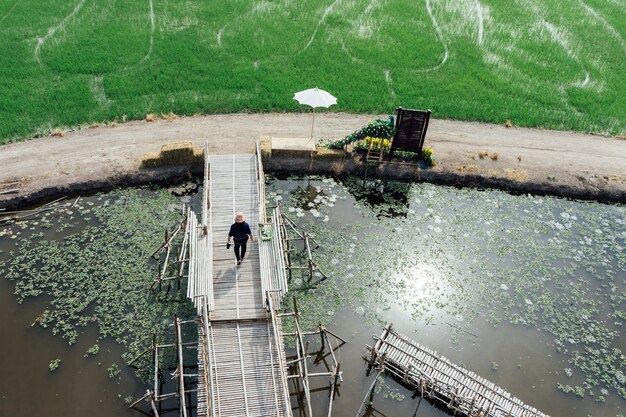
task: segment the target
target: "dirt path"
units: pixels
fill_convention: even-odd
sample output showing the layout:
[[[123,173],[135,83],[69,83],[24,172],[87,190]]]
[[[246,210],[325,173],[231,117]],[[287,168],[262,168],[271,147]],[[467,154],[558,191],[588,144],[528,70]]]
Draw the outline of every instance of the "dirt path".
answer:
[[[305,137],[309,134],[311,114],[233,114],[185,118],[172,121],[160,120],[152,122],[137,121],[111,126],[91,128],[66,133],[64,137],[46,137],[0,147],[0,193],[12,189],[20,189],[18,193],[0,194],[0,208],[14,206],[18,200],[23,204],[45,189],[71,190],[75,185],[106,181],[114,182],[119,176],[140,175],[139,164],[144,154],[158,152],[162,144],[189,139],[199,146],[208,139],[211,153],[234,153],[253,152],[255,140],[264,135],[279,137]],[[442,120],[431,120],[425,145],[433,148],[438,164],[431,170],[438,172],[502,178],[545,185],[554,189],[557,195],[559,187],[579,188],[596,194],[600,191],[618,196],[617,200],[626,201],[626,140],[567,132],[515,128],[477,123]],[[316,137],[340,138],[379,116],[326,113],[316,116]],[[486,151],[489,155],[480,159],[480,151]],[[497,159],[489,157],[496,153]]]

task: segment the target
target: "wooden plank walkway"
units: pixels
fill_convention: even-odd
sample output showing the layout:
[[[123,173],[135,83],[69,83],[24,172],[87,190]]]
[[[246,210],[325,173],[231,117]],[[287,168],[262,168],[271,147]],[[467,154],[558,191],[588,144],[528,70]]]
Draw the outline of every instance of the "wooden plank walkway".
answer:
[[[406,337],[396,332],[390,324],[384,330],[381,337],[374,337],[377,341],[372,349],[373,357],[383,362],[384,370],[403,383],[415,389],[423,396],[438,400],[452,410],[462,415],[472,417],[548,417],[548,416],[523,402],[501,388],[474,373],[452,363],[446,358]]]
[[[240,266],[236,265],[233,249],[226,249],[227,234],[236,212],[244,212],[256,238],[259,219],[262,212],[259,207],[263,200],[259,193],[257,160],[255,155],[223,155],[210,157],[210,209],[208,222],[211,226],[212,250],[205,250],[205,257],[212,255],[212,282],[213,304],[199,325],[198,356],[199,368],[198,377],[198,416],[224,417],[229,416],[292,416],[286,377],[287,371],[280,318],[265,307],[265,298],[261,284],[261,262],[259,258],[258,238],[248,244],[245,260]],[[203,257],[203,253],[196,251],[195,256]]]
[[[233,249],[226,249],[227,236],[236,212],[243,212],[248,222],[256,235],[259,221],[258,216],[257,175],[254,155],[226,155],[211,157],[210,187],[212,196],[211,217],[213,241],[213,286],[215,302],[214,309],[211,316],[211,320],[248,319],[266,317],[263,304],[264,296],[261,290],[259,253],[257,242],[248,242],[245,260],[240,266],[236,265]]]

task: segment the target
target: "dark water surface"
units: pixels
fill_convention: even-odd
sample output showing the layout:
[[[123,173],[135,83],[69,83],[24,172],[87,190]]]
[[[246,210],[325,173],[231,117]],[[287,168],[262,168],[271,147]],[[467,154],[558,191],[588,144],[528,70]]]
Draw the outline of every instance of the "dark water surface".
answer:
[[[76,344],[69,348],[65,341],[31,324],[46,306],[44,300],[30,300],[18,306],[12,293],[13,284],[0,279],[0,331],[3,341],[0,345],[0,363],[3,374],[0,380],[0,416],[97,416],[101,417],[120,416],[138,416],[129,409],[122,399],[127,396],[138,395],[145,390],[132,371],[124,367],[119,379],[110,380],[106,368],[119,360],[124,349],[113,341],[101,342],[101,349],[97,357],[84,358],[84,353],[97,340],[97,331],[92,327],[81,333]],[[48,367],[52,359],[62,359],[59,368],[52,373]]]
[[[310,231],[321,246],[314,255],[329,279],[316,286],[307,286],[304,277],[293,276],[290,296],[297,297],[304,327],[311,330],[320,322],[349,341],[337,352],[344,378],[333,406],[334,417],[354,416],[374,376],[366,376],[365,347],[388,321],[399,331],[497,384],[528,403],[553,416],[614,416],[626,413],[626,401],[620,395],[624,387],[626,298],[626,211],[624,207],[443,187],[350,180],[340,183],[326,178],[294,179],[270,181],[267,203],[278,203],[298,225]],[[56,271],[43,264],[59,256],[45,241],[65,242],[67,252],[91,241],[90,235],[73,238],[91,227],[110,227],[125,245],[146,247],[133,255],[139,259],[161,240],[161,231],[175,223],[177,200],[162,193],[128,191],[81,199],[79,206],[50,213],[46,222],[38,221],[0,228],[0,261],[5,261],[4,275],[22,273],[20,280],[0,280],[0,363],[3,373],[0,384],[0,416],[120,416],[140,415],[127,409],[127,401],[142,395],[146,388],[119,357],[154,324],[142,322],[140,331],[129,330],[135,319],[133,303],[147,310],[151,300],[136,298],[129,304],[99,303],[97,298],[124,298],[122,292],[143,292],[152,272],[146,261],[136,270],[122,262],[116,268],[116,279],[126,280],[125,273],[146,277],[128,287],[98,287],[100,297],[85,290],[90,303],[83,310],[59,311],[59,321],[46,321],[44,312],[62,310],[65,290],[60,276],[50,279],[23,271]],[[441,416],[445,415],[384,376],[368,416]],[[103,272],[95,265],[123,257],[111,247],[118,241],[93,231],[93,240],[103,239],[108,245],[95,245],[92,259],[61,259],[81,272],[71,276],[72,282],[99,284],[84,277]],[[155,229],[140,240],[124,235],[132,226],[116,228],[124,211],[130,216],[155,218],[155,222],[140,227]],[[313,381],[315,415],[326,415],[328,379],[322,378]],[[128,321],[129,332],[101,334],[112,325],[109,320]],[[174,310],[164,308],[147,314],[168,322]],[[6,272],[13,259],[21,262],[38,261]],[[122,371],[110,379],[108,368],[116,363]],[[59,369],[50,372],[49,362],[61,358]],[[80,294],[66,292],[74,304],[80,304]],[[318,339],[310,337],[310,352],[319,348]],[[561,391],[577,387],[583,398]],[[100,347],[96,355],[85,354],[95,343]],[[111,319],[101,318],[108,315],[98,308],[111,309]],[[38,319],[49,326],[30,325]],[[172,213],[156,220],[160,211]],[[322,372],[322,365],[310,372]]]
[[[147,190],[129,190],[62,201],[31,218],[0,228],[0,333],[3,341],[0,345],[0,416],[136,416],[137,412],[128,409],[128,403],[144,394],[146,387],[125,363],[149,344],[151,332],[161,328],[158,323],[165,317],[169,320],[173,313],[169,307],[155,301],[149,287],[156,267],[148,262],[151,251],[159,245],[164,230],[171,227],[178,216],[171,205],[180,203],[166,193]],[[49,367],[52,361],[59,361],[59,367],[52,372]]]
[[[268,202],[280,204],[293,220],[313,233],[321,247],[316,251],[319,265],[330,278],[312,290],[298,289],[306,279],[294,278],[291,295],[297,294],[300,311],[312,322],[325,320],[334,331],[351,337],[341,352],[345,381],[341,388],[351,394],[341,396],[333,408],[342,416],[353,416],[372,378],[365,378],[364,348],[388,321],[406,335],[497,384],[529,404],[553,416],[615,416],[625,413],[624,387],[626,338],[624,332],[626,301],[626,211],[624,207],[529,196],[513,196],[497,191],[462,190],[425,184],[417,185],[348,179],[340,183],[328,178],[273,181],[268,189]],[[373,401],[377,410],[388,416],[412,416],[418,403],[408,391],[386,380],[387,387]],[[435,409],[422,402],[417,415],[440,415]]]

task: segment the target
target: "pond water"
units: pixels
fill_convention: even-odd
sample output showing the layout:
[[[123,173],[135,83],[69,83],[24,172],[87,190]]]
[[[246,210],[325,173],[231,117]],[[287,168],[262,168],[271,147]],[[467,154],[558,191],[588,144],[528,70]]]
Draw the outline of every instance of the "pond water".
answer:
[[[151,333],[163,333],[173,314],[186,315],[186,303],[175,303],[168,299],[157,299],[157,295],[149,289],[155,274],[156,262],[150,262],[150,255],[159,245],[165,230],[171,228],[179,217],[180,202],[165,191],[125,190],[111,193],[68,200],[53,204],[37,215],[0,228],[0,332],[3,342],[0,346],[0,363],[4,372],[0,382],[0,416],[48,415],[69,416],[89,415],[98,416],[133,416],[138,414],[128,409],[129,402],[145,393],[145,387],[133,370],[125,365],[151,343]]]
[[[354,416],[373,377],[365,375],[364,348],[387,322],[410,337],[497,384],[528,403],[553,416],[615,416],[626,413],[625,386],[626,256],[626,207],[586,203],[550,198],[510,195],[500,192],[349,179],[340,182],[327,178],[272,180],[267,188],[269,204],[279,203],[290,218],[313,235],[320,246],[313,256],[330,279],[309,287],[300,275],[292,278],[290,297],[296,297],[305,328],[312,329],[320,322],[349,341],[338,352],[344,379],[333,407],[333,416]],[[163,333],[172,316],[190,314],[188,303],[174,297],[158,297],[148,290],[157,265],[147,259],[179,218],[180,201],[165,191],[126,190],[59,203],[40,218],[0,228],[0,274],[7,279],[0,280],[1,345],[0,356],[5,374],[0,383],[0,415],[139,415],[127,409],[127,402],[145,393],[145,386],[125,364],[148,345],[151,332]],[[406,390],[385,376],[368,415],[405,416],[445,416],[426,402],[420,403]],[[314,381],[316,415],[326,415],[328,380]],[[48,370],[53,360],[61,359],[57,370]],[[311,337],[310,351],[315,351],[319,342]]]
[[[499,385],[538,409],[554,416],[615,416],[625,413],[626,338],[624,332],[626,305],[626,207],[530,196],[513,196],[502,192],[442,187],[426,184],[385,183],[352,178],[338,182],[329,178],[274,180],[268,188],[268,204],[279,204],[291,219],[313,235],[320,247],[315,254],[321,270],[331,278],[310,289],[304,277],[293,277],[291,291],[311,328],[319,320],[352,339],[342,350],[342,368],[346,373],[342,391],[356,387],[354,395],[342,395],[333,410],[352,410],[339,415],[352,415],[371,379],[365,379],[361,348],[388,322],[413,339]],[[390,391],[375,398],[375,407],[386,415],[413,415],[417,400],[399,402],[392,397],[410,396],[409,392],[387,381]],[[435,410],[422,404],[417,415],[437,415]]]

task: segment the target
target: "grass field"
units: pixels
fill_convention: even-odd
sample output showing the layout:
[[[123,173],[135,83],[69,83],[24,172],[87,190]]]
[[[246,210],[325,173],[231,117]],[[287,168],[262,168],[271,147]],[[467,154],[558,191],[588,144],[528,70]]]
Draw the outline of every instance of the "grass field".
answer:
[[[50,132],[54,128],[66,128],[104,121],[142,119],[149,113],[195,114],[199,113],[293,111],[308,111],[293,100],[293,92],[314,86],[326,89],[339,98],[333,111],[387,113],[398,107],[433,109],[434,117],[502,123],[510,119],[514,125],[624,135],[626,130],[626,0],[233,0],[215,1],[167,0],[0,0],[0,143]]]

